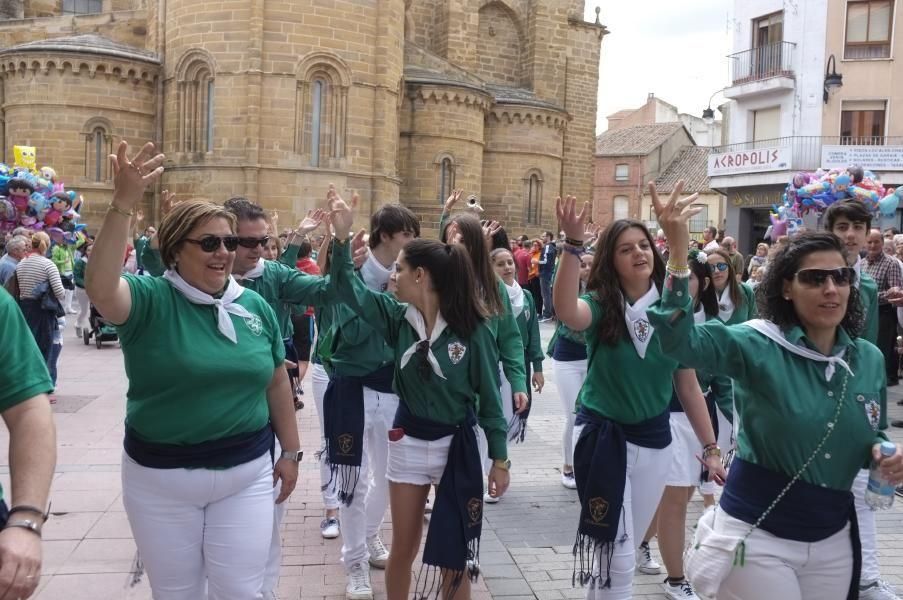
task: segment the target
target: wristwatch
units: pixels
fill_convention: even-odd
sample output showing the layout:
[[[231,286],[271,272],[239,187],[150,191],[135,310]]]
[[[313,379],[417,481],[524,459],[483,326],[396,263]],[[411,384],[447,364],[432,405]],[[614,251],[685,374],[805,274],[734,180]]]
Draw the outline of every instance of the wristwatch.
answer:
[[[511,467],[511,463],[510,459],[500,460],[502,459],[494,459],[493,462],[493,466],[503,470],[509,471]]]
[[[283,450],[280,455],[280,459],[286,459],[296,463],[300,463],[302,459],[303,455],[303,451],[287,451]]]
[[[42,537],[41,525],[36,521],[24,519],[24,520],[9,521],[4,525],[3,529],[12,528],[21,528],[26,529],[34,533],[39,537]]]

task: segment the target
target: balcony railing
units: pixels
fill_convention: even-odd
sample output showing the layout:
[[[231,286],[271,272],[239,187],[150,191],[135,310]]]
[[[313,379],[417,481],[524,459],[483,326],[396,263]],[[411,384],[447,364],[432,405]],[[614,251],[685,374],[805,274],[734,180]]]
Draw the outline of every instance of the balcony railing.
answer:
[[[778,42],[729,55],[731,70],[731,82],[735,85],[777,77],[793,77],[793,53],[795,44],[790,42]]]

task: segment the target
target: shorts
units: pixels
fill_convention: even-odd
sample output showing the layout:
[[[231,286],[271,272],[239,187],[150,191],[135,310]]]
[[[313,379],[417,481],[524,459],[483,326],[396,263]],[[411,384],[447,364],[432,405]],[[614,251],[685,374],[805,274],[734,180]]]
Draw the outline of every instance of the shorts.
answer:
[[[405,435],[397,441],[389,441],[389,446],[386,477],[391,482],[418,485],[437,485],[441,479],[447,463],[449,450],[453,436],[449,435],[434,441],[429,441]]]
[[[311,332],[313,318],[309,315],[298,315],[292,314],[291,318],[294,331],[292,339],[297,356],[297,360],[307,363],[310,359],[312,344],[312,337]]]
[[[670,416],[670,422],[672,441],[672,453],[671,462],[666,479],[666,486],[683,487],[695,487],[701,484],[702,466],[696,457],[701,456],[703,448],[696,435],[689,420],[684,412],[672,412]]]

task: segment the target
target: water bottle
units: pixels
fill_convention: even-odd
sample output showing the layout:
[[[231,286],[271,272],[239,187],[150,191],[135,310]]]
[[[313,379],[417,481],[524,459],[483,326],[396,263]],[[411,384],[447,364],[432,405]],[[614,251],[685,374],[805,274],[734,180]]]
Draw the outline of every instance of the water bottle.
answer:
[[[865,502],[872,510],[883,509],[889,509],[893,505],[895,493],[895,487],[890,483],[880,474],[879,467],[880,462],[873,459],[871,465],[867,487],[865,494]],[[880,451],[882,458],[895,455],[896,447],[894,443],[885,441],[880,444]]]

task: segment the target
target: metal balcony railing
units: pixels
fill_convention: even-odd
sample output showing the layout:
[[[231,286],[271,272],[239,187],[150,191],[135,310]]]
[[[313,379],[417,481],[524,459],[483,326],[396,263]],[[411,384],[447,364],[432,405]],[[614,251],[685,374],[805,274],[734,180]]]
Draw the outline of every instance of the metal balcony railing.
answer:
[[[782,76],[787,77],[794,77],[792,60],[795,44],[790,42],[778,42],[729,55],[731,70],[731,82],[735,85]]]
[[[710,148],[710,154],[716,154],[745,151],[769,148],[789,148],[791,152],[791,160],[790,169],[796,171],[812,171],[825,166],[822,162],[822,146],[903,146],[903,136],[790,136],[778,138],[744,142]]]

